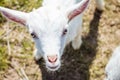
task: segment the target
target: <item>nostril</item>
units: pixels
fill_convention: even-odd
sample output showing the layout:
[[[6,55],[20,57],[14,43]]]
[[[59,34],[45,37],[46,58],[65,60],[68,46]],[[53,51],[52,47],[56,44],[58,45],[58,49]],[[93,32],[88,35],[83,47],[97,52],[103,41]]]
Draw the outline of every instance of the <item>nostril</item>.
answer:
[[[48,61],[52,63],[55,63],[57,59],[57,55],[52,55],[54,56],[46,56],[48,57]]]

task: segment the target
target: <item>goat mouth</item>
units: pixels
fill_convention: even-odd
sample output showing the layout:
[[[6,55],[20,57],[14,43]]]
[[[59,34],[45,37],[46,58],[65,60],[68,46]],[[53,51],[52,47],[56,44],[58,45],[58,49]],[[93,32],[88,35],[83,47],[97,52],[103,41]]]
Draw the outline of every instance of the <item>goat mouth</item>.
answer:
[[[57,66],[52,66],[54,67],[48,66],[50,69],[54,69],[58,68],[58,64]]]
[[[55,66],[51,66],[53,67],[49,66],[48,65],[48,69],[51,71],[55,71],[58,70],[59,66],[59,65]]]

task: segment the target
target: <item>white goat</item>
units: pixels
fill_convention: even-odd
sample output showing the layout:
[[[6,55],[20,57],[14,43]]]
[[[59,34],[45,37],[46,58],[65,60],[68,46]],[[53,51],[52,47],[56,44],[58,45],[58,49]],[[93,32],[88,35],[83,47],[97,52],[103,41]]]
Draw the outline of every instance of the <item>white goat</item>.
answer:
[[[107,65],[106,66],[105,70],[106,74],[106,79],[104,80],[120,80],[120,46],[116,48],[113,53],[112,56],[109,61]]]
[[[60,61],[62,55],[64,50],[65,46],[72,41],[72,45],[74,49],[79,49],[80,46],[82,42],[81,38],[82,20],[83,12],[87,7],[88,4],[90,0],[43,0],[43,4],[40,8],[29,13],[22,12],[5,8],[4,7],[0,7],[0,12],[8,19],[21,24],[27,27],[34,40],[36,46],[36,50],[34,52],[34,56],[36,60],[38,60],[42,57],[43,57],[46,63],[46,67],[50,70],[53,71],[58,70],[61,64]],[[104,1],[102,0],[96,0],[98,5],[98,9],[102,10],[104,5]]]

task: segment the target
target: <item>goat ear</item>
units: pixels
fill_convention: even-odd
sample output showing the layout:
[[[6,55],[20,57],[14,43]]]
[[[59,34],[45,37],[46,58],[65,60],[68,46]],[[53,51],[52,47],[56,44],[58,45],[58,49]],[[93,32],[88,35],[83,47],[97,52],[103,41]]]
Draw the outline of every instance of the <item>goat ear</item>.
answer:
[[[8,9],[9,8],[0,7],[0,11],[3,15],[4,16],[10,20],[18,23],[24,25],[26,25],[27,15],[27,13],[22,12],[14,10]]]
[[[70,22],[74,17],[75,17],[80,14],[84,12],[84,11],[87,7],[88,4],[90,0],[82,0],[82,1],[71,7],[67,10],[67,16]]]

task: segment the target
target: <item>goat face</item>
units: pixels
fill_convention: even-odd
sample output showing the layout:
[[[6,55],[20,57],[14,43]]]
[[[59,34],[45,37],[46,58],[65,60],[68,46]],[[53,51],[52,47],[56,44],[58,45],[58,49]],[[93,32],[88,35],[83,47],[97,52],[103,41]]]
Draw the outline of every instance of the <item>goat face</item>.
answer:
[[[43,58],[44,58],[46,63],[46,67],[50,69],[51,70],[57,70],[60,66],[61,65],[60,62],[61,55],[62,55],[66,40],[68,31],[69,31],[68,28],[67,24],[68,20],[65,15],[56,9],[52,8],[51,9],[47,8],[43,8],[45,7],[41,8],[40,9],[33,12],[29,14],[28,25],[29,31],[31,34],[33,38],[36,45],[37,50],[42,54]]]
[[[88,4],[89,0],[82,0],[81,2],[66,9],[66,8],[64,9],[59,7],[51,6],[47,6],[47,5],[40,8],[32,12],[28,13],[26,13],[18,11],[5,8],[1,7],[0,6],[0,11],[4,16],[8,18],[8,19],[26,26],[28,27],[29,31],[33,38],[36,45],[37,50],[43,57],[46,63],[46,67],[50,70],[54,71],[58,69],[60,66],[61,65],[60,60],[65,46],[67,42],[67,36],[69,33],[69,27],[68,25],[71,20],[78,15],[84,11]]]

